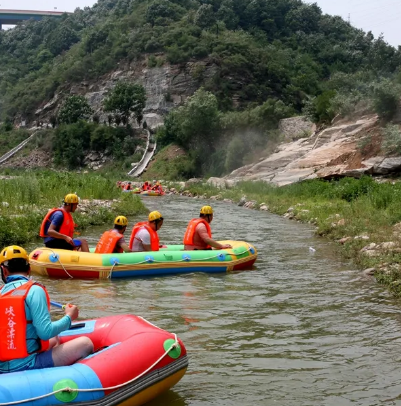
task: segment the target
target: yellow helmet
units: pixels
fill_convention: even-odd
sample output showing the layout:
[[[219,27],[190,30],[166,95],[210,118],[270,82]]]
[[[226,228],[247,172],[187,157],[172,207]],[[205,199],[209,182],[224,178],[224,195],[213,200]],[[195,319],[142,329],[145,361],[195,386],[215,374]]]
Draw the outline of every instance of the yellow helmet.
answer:
[[[20,258],[25,259],[28,264],[28,255],[24,248],[14,245],[13,246],[9,246],[3,249],[0,255],[0,264],[2,264],[9,260],[14,259]]]
[[[127,226],[128,224],[128,219],[124,216],[117,216],[114,221],[115,226],[116,225],[123,226]]]
[[[79,199],[77,195],[72,193],[68,194],[67,194],[64,199],[64,203],[69,204],[74,204],[79,203]]]
[[[159,220],[163,220],[163,218],[160,212],[158,211],[151,211],[153,212],[149,213],[148,220],[151,221]]]
[[[203,206],[200,211],[200,214],[204,214],[208,215],[209,214],[213,214],[213,210],[211,206]]]

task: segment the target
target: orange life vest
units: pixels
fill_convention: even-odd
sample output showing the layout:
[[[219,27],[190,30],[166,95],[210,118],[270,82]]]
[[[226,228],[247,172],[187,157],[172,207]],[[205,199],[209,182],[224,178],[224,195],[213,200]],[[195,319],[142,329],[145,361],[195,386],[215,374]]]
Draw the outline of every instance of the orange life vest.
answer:
[[[115,252],[122,253],[123,250],[120,246],[116,252],[115,250],[117,243],[123,236],[123,234],[115,232],[116,231],[110,230],[105,232],[104,232],[99,241],[95,249],[95,253],[111,253]]]
[[[50,311],[50,300],[47,292],[44,286],[31,280],[26,283],[0,296],[0,361],[4,362],[16,359],[24,358],[30,355],[27,349],[27,341],[26,334],[27,324],[33,321],[26,321],[25,306],[25,301],[30,289],[34,284],[42,287],[46,294],[48,308]],[[36,352],[41,352],[46,351],[49,347],[49,340],[40,340],[41,348]]]
[[[159,238],[157,232],[152,229],[149,225],[147,221],[143,221],[145,222],[138,222],[138,223],[134,225],[131,235],[129,245],[130,249],[132,250],[135,237],[135,236],[141,228],[145,228],[149,233],[151,238],[151,250],[154,251],[159,251]]]
[[[201,223],[205,224],[209,237],[212,238],[211,228],[208,222],[205,220],[201,218],[196,218],[191,220],[188,224],[184,237],[184,242],[183,240],[184,245],[194,245],[194,238],[197,225]],[[206,248],[210,248],[209,244],[208,246],[207,244]]]
[[[124,188],[124,190],[131,190],[132,188],[130,184],[126,184]]]
[[[57,211],[61,211],[63,214],[63,223],[62,223],[58,232],[73,238],[74,229],[76,225],[73,220],[71,213],[66,211],[64,208],[52,208],[46,215],[43,221],[42,222],[39,235],[44,238],[45,237],[49,237],[49,236],[45,234],[45,227],[48,222],[50,222],[50,216]]]

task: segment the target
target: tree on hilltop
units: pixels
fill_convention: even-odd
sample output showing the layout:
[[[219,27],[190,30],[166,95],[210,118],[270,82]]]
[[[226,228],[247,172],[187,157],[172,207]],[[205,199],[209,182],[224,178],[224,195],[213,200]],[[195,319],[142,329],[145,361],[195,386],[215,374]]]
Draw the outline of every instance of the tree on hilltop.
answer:
[[[141,85],[120,81],[115,87],[104,101],[103,104],[106,112],[113,112],[116,116],[120,116],[123,123],[127,125],[131,114],[133,113],[139,125],[143,117],[143,109],[145,108],[146,100],[146,95],[144,87]]]
[[[68,97],[62,106],[58,114],[57,121],[61,124],[72,124],[77,122],[80,120],[88,120],[94,112],[89,105],[88,102],[84,96],[76,95]]]

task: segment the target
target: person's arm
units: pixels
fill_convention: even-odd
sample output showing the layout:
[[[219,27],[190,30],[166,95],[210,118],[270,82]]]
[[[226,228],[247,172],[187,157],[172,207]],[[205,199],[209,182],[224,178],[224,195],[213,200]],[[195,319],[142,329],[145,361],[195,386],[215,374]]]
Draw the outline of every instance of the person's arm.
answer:
[[[117,244],[124,252],[132,252],[132,250],[131,250],[126,242],[124,237],[120,238],[120,239]]]
[[[221,244],[218,242],[208,237],[202,240],[204,241],[204,242],[214,248],[219,249],[229,249],[233,247],[229,244]]]
[[[199,224],[196,231],[205,244],[209,245],[214,248],[219,249],[228,249],[233,247],[229,244],[221,244],[218,242],[209,237],[206,228],[204,224]]]
[[[47,340],[70,328],[71,322],[74,318],[73,314],[69,315],[73,309],[70,308],[66,309],[66,315],[59,320],[54,322],[51,321],[50,314],[48,310],[46,295],[42,287],[33,285],[25,301],[30,309],[32,317],[32,323],[40,339]]]
[[[47,235],[53,238],[66,240],[65,241],[68,243],[74,246],[74,243],[72,238],[57,231],[57,228],[62,224],[64,217],[63,219],[63,214],[60,212],[55,212],[52,221],[47,232]]]

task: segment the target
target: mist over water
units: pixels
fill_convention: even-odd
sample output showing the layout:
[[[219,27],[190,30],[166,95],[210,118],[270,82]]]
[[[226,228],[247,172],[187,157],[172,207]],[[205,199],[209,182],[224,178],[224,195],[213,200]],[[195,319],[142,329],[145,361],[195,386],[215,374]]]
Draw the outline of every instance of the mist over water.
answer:
[[[274,215],[219,202],[211,202],[215,212],[212,228],[215,239],[246,240],[258,248],[259,256],[254,270],[215,275],[197,273],[174,276],[105,281],[57,280],[38,278],[47,286],[53,301],[78,303],[83,318],[129,313],[137,314],[164,329],[178,334],[186,346],[190,362],[187,374],[173,389],[149,404],[168,406],[244,405],[327,406],[401,404],[401,400],[386,401],[395,398],[401,393],[400,367],[401,355],[401,324],[400,303],[374,282],[364,278],[346,262],[342,262],[331,244],[315,237],[310,226],[290,221]],[[168,196],[160,198],[146,198],[145,203],[150,210],[160,210],[166,220],[159,234],[162,243],[180,243],[188,221],[197,216],[203,200]],[[93,246],[106,227],[89,230],[85,235]],[[130,218],[130,225],[145,218]]]

